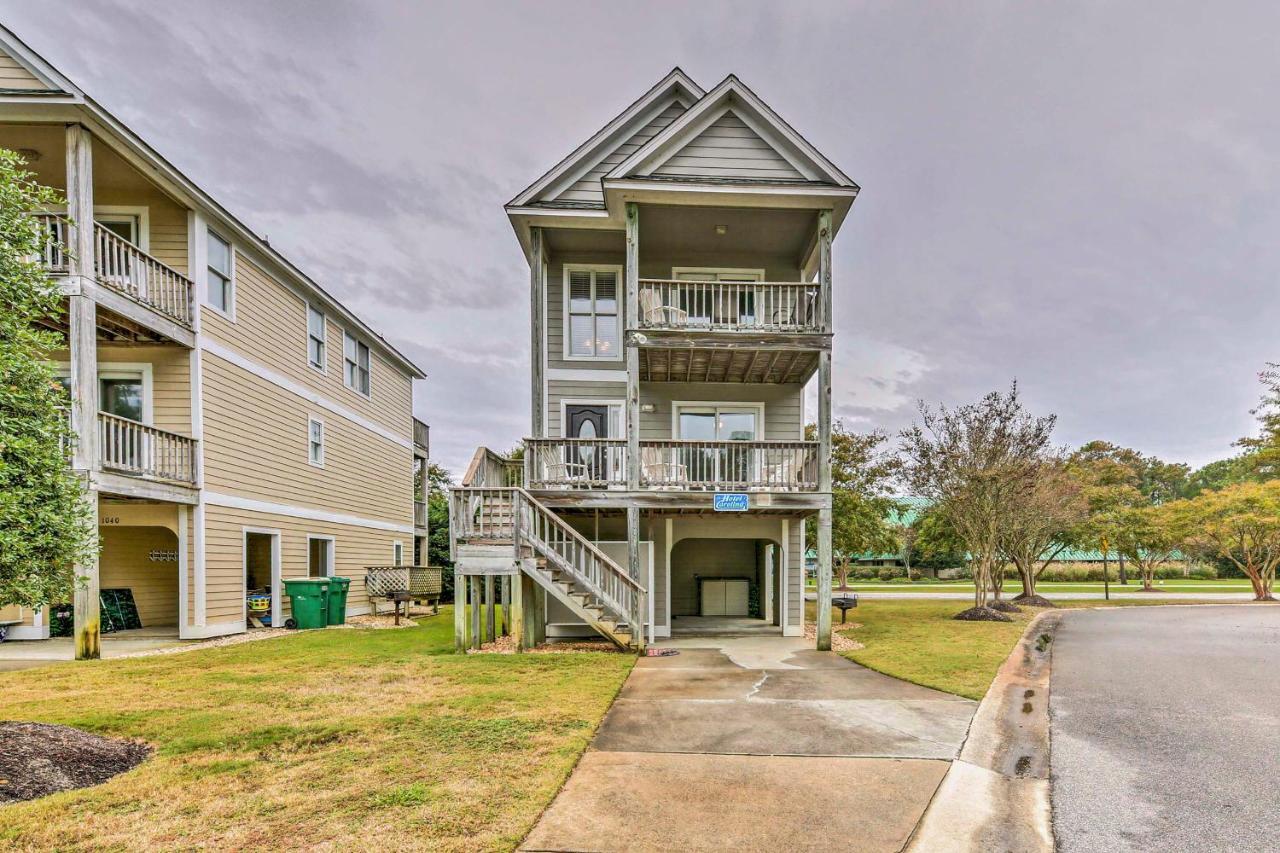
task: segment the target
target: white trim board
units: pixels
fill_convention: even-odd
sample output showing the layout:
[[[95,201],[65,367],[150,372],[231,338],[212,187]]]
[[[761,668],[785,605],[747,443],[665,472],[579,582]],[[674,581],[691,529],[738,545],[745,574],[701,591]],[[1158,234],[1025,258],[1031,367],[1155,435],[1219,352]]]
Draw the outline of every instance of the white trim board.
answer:
[[[308,507],[301,507],[235,495],[231,495],[205,490],[203,494],[203,504],[280,515],[290,517],[400,533],[413,534],[413,526],[409,525],[367,518]]]
[[[324,397],[318,393],[249,359],[227,346],[202,336],[200,342],[200,348],[312,403],[352,422],[412,452],[413,446],[411,439],[398,435],[389,429],[343,406]]]
[[[625,386],[627,374],[625,368],[613,369],[563,368],[547,368],[544,375],[547,381],[579,381],[606,382]]]

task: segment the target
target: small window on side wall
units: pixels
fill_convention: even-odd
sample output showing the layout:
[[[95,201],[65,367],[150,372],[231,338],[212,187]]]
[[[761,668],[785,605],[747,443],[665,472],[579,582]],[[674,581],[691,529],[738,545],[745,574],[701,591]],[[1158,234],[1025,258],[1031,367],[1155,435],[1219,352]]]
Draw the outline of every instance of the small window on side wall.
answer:
[[[324,372],[326,361],[326,319],[324,313],[309,304],[307,309],[308,323],[308,359],[311,366]]]
[[[370,352],[368,346],[348,333],[344,333],[344,385],[366,396],[370,396]]]
[[[323,467],[324,463],[324,446],[325,438],[323,421],[311,416],[308,420],[308,462],[314,466]]]
[[[210,306],[229,316],[233,313],[234,293],[232,246],[210,229],[207,233],[207,258],[208,262],[207,301]]]
[[[393,544],[393,565],[398,566],[403,565],[404,551],[403,543],[399,541],[395,541]]]

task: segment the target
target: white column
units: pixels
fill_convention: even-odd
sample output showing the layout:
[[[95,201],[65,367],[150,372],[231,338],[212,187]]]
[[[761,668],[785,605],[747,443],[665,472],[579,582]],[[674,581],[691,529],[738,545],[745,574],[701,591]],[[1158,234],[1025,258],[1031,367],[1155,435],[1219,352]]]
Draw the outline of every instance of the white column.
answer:
[[[820,650],[829,650],[831,645],[832,569],[832,512],[829,502],[827,507],[819,511],[817,537],[817,558],[816,647]],[[819,490],[830,502],[832,487],[831,458],[832,411],[832,354],[830,349],[820,352],[818,378]],[[830,329],[832,323],[831,298],[832,294],[831,211],[821,211],[819,215],[819,278],[825,309],[825,322]]]
[[[204,467],[203,443],[202,320],[201,310],[207,286],[207,223],[200,211],[190,210],[188,214],[188,274],[194,284],[192,299],[192,323],[195,334],[195,345],[190,354],[190,431],[195,442],[197,503],[193,515],[193,601],[192,614],[195,625],[203,628],[206,624],[206,586],[205,507],[203,495]],[[282,624],[277,622],[273,610],[273,625]]]
[[[543,232],[540,227],[535,226],[530,228],[530,243],[529,262],[530,266],[531,388],[531,436],[536,438],[544,436],[545,417],[544,354],[546,343],[546,333],[544,325],[545,283],[543,276],[543,263],[544,247]]]

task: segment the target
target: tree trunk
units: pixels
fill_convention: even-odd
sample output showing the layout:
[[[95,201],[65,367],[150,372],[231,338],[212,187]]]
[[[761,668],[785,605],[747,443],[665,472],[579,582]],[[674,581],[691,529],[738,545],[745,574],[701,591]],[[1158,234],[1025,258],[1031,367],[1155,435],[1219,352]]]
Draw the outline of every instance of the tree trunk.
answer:
[[[1123,585],[1128,585],[1127,575],[1125,565],[1125,558],[1123,552],[1118,554],[1118,582]]]
[[[1016,560],[1015,564],[1019,572],[1023,588],[1023,592],[1020,598],[1029,598],[1036,595],[1035,585],[1036,581],[1034,567],[1034,561],[1029,562],[1025,560]]]

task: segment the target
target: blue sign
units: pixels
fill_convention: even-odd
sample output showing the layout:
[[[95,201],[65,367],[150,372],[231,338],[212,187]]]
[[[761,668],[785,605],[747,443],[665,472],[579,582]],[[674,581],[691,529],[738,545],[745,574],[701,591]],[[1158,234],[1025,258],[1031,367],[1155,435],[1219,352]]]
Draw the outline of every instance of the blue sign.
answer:
[[[714,493],[713,498],[713,509],[718,512],[746,512],[749,507],[748,495],[744,493]]]

